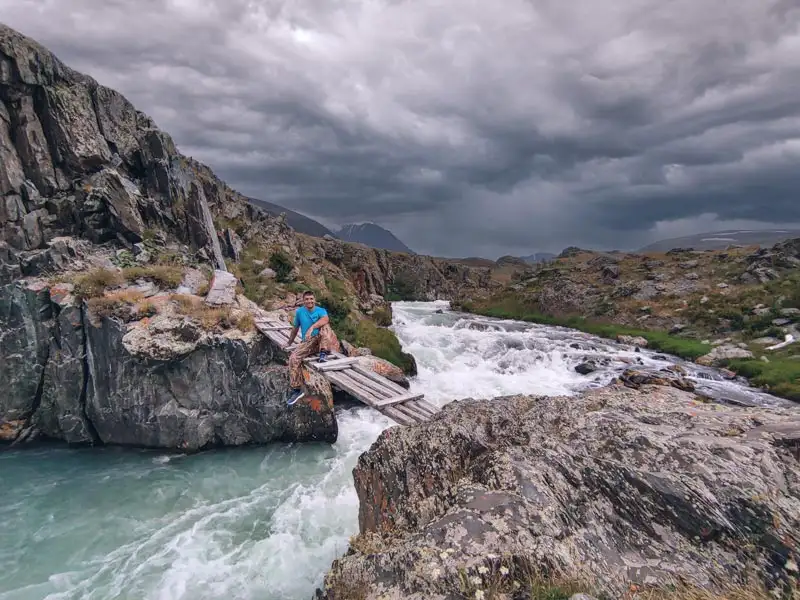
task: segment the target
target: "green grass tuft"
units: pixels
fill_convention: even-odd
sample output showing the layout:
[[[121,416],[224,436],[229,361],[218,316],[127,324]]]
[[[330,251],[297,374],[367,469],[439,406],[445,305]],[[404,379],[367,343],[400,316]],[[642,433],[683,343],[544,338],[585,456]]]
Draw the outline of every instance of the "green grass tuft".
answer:
[[[731,361],[727,367],[738,374],[749,379],[753,384],[766,388],[771,393],[795,401],[800,401],[800,359],[788,357],[770,357],[770,362],[766,363],[760,360],[745,360]]]

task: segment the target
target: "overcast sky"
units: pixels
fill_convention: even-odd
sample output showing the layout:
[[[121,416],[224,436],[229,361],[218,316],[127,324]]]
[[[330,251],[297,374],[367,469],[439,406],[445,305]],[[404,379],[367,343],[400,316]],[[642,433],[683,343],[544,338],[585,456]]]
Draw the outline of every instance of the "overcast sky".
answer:
[[[800,0],[0,0],[0,20],[49,46],[67,64],[120,91],[173,136],[182,151],[206,163],[238,191],[308,214],[329,226],[371,220],[389,228],[416,251],[446,256],[519,254],[560,250],[566,246],[631,249],[658,239],[723,228],[800,225]]]

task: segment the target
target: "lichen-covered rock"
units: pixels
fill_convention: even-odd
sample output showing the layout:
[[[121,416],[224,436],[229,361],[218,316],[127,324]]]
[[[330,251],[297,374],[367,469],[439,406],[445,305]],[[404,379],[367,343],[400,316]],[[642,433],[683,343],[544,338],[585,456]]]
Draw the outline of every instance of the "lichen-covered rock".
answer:
[[[699,402],[694,395],[669,387],[643,387],[640,391],[612,385],[579,397],[536,398],[523,396],[451,403],[433,420],[417,427],[387,429],[360,459],[353,475],[359,499],[360,533],[345,556],[335,561],[317,597],[335,600],[359,589],[359,598],[423,599],[471,597],[498,581],[505,566],[504,585],[509,594],[535,572],[592,582],[593,591],[621,598],[631,585],[666,586],[678,581],[710,589],[743,583],[750,575],[777,589],[797,581],[796,564],[800,542],[800,463],[796,451],[800,436],[800,411],[741,408]]]
[[[725,365],[728,360],[739,359],[751,359],[754,357],[753,353],[745,348],[741,348],[730,344],[726,344],[715,347],[712,351],[705,355],[700,357],[696,360],[697,364],[708,366],[713,366],[717,367]]]
[[[648,340],[640,336],[619,335],[617,337],[617,341],[622,344],[630,345],[641,348],[644,348],[648,346]]]

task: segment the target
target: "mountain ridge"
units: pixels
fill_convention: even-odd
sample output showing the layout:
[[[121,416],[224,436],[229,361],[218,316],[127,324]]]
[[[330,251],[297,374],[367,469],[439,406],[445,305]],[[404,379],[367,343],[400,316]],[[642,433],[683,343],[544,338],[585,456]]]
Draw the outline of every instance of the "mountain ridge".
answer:
[[[336,234],[338,238],[346,241],[360,243],[375,248],[383,249],[395,252],[401,252],[409,254],[417,254],[390,231],[372,222],[363,222],[343,225]]]
[[[315,237],[323,237],[327,235],[337,237],[334,232],[317,221],[301,213],[292,210],[280,205],[256,198],[248,197],[250,202],[272,216],[277,217],[282,213],[286,213],[286,220],[289,226],[298,232]]]

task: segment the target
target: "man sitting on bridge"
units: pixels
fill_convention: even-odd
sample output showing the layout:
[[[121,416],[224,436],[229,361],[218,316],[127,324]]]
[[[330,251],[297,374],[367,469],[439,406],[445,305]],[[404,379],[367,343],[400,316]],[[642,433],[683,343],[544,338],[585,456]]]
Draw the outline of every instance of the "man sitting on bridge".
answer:
[[[302,390],[303,381],[302,366],[303,360],[319,352],[318,362],[325,362],[328,353],[339,351],[340,345],[335,333],[331,327],[327,311],[322,306],[317,306],[314,293],[306,290],[303,294],[303,305],[295,311],[292,330],[288,340],[287,347],[292,345],[299,329],[301,333],[301,342],[290,355],[289,360],[291,394],[287,402],[289,406],[295,404],[304,394]]]

